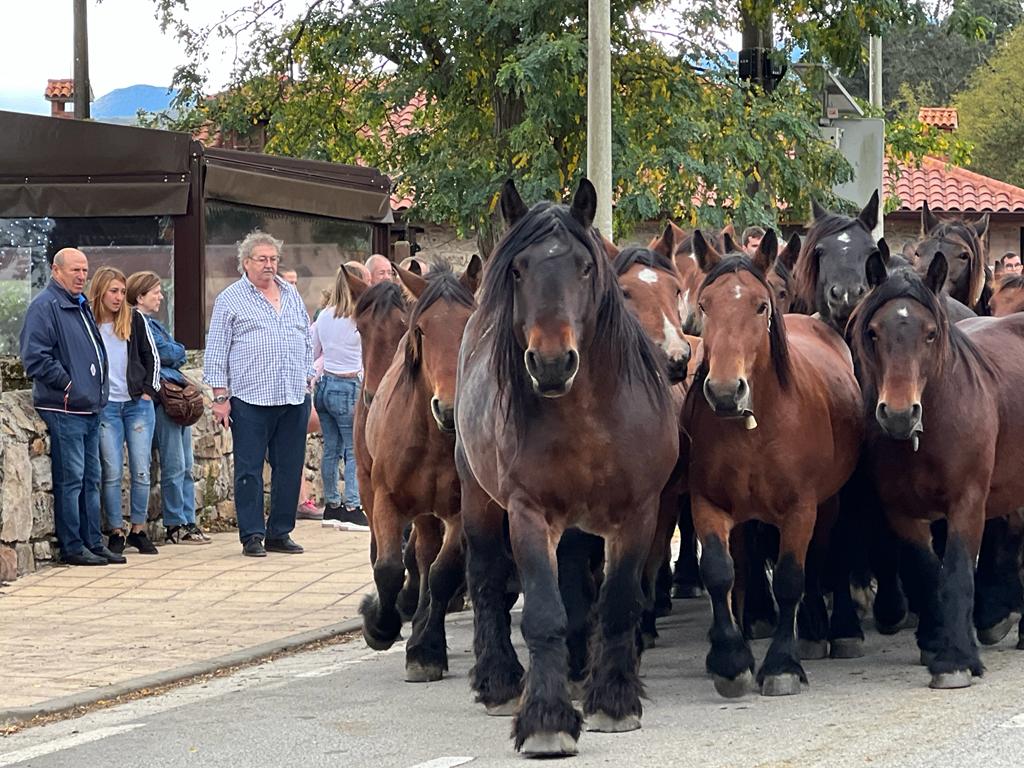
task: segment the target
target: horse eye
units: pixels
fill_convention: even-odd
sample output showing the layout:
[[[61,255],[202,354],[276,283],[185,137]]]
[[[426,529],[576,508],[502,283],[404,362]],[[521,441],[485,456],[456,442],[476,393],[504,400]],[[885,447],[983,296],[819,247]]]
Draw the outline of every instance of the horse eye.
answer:
[[[592,271],[593,267],[592,263],[587,263],[582,267],[581,274],[582,277],[585,278],[589,277]]]
[[[959,255],[959,259],[963,261],[965,261],[969,259],[969,254],[965,252],[964,252]]]
[[[514,280],[518,282],[522,279],[521,273],[518,268],[513,267],[511,270]]]
[[[926,335],[926,342],[931,343],[935,342],[937,338],[937,331],[933,330]]]
[[[784,300],[787,298],[788,294],[786,290],[784,289],[780,289],[779,294],[778,293],[780,300]]]
[[[757,310],[757,314],[761,315],[765,314],[768,310],[768,304],[763,302],[762,302]]]
[[[877,332],[873,329],[868,329],[867,334],[868,338],[873,342],[878,340],[878,336]]]
[[[698,302],[698,308],[702,313],[706,314],[706,310],[705,307],[702,302]]]
[[[623,289],[623,297],[627,300],[631,298],[631,295],[629,291],[625,289]]]

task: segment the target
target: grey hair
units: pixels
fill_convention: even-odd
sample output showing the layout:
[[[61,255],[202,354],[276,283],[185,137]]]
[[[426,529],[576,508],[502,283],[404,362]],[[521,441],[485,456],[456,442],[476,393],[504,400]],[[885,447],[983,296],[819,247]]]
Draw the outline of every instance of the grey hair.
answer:
[[[280,257],[284,243],[280,240],[267,233],[258,230],[254,230],[247,235],[241,242],[238,249],[238,270],[240,274],[244,274],[244,261],[251,257],[252,253],[256,246],[261,245],[270,245],[274,247]]]

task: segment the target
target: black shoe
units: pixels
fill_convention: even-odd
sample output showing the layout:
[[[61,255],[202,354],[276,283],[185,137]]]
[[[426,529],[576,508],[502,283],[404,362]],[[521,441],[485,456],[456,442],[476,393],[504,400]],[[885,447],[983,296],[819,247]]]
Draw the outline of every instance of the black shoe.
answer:
[[[124,536],[121,534],[111,534],[108,538],[107,548],[112,552],[119,554],[123,553],[126,541]]]
[[[145,531],[129,533],[126,540],[127,545],[135,547],[141,554],[153,555],[158,554],[158,550],[149,538]]]
[[[352,531],[367,532],[371,529],[361,505],[353,508],[345,508],[340,515],[338,527],[342,530]]]
[[[83,549],[80,553],[69,555],[64,555],[62,558],[63,562],[69,565],[84,566],[104,566],[108,564],[107,559],[97,555],[87,549]]]
[[[105,559],[108,563],[115,564],[125,564],[127,561],[124,555],[112,552],[111,550],[104,546],[100,546],[98,549],[92,550],[92,553],[97,556]]]
[[[258,535],[254,535],[247,538],[243,544],[243,555],[251,557],[265,557],[267,553],[263,545],[262,537]]]
[[[300,554],[304,552],[303,547],[294,542],[288,535],[281,539],[273,539],[267,538],[265,546],[267,551],[277,552],[291,554]]]

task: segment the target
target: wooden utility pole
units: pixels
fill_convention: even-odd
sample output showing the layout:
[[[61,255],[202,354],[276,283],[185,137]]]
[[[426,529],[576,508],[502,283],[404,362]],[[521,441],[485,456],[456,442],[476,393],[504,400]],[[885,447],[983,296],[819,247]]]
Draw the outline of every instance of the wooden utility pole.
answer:
[[[90,91],[88,49],[87,0],[73,0],[74,24],[74,115],[75,119],[90,119]]]
[[[597,190],[597,211],[594,224],[606,238],[612,239],[612,152],[611,127],[610,15],[610,0],[589,0],[588,33],[587,146],[587,176]]]

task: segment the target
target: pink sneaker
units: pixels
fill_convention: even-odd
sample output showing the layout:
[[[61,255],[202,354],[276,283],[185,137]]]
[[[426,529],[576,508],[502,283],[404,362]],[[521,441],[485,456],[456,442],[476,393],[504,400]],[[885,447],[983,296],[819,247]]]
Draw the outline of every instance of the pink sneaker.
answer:
[[[296,518],[310,520],[323,520],[323,510],[317,507],[313,498],[309,498],[301,503],[297,509]]]

